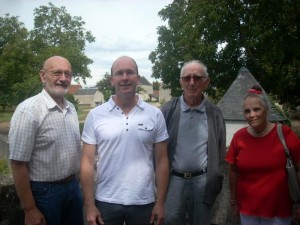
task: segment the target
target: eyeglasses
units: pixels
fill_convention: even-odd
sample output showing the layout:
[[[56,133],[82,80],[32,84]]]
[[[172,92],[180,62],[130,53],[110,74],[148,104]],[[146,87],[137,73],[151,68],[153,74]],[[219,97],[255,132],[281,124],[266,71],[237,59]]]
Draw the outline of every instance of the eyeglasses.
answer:
[[[64,74],[66,78],[71,79],[73,75],[74,74],[70,71],[56,70],[45,70],[43,71],[50,72],[55,78],[59,78],[62,77],[63,73]]]
[[[204,76],[192,76],[188,75],[190,76],[185,76],[181,77],[181,80],[184,82],[190,82],[191,80],[192,78],[194,82],[202,82],[206,80],[208,78]]]

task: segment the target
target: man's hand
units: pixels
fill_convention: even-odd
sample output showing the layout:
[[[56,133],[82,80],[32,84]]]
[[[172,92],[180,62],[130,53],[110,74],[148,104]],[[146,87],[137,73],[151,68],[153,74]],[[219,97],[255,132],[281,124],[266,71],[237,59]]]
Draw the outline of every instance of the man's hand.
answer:
[[[151,219],[150,220],[150,224],[157,225],[163,225],[164,220],[165,216],[164,208],[163,204],[160,204],[156,203],[152,211]]]
[[[99,211],[95,205],[91,205],[93,206],[86,207],[86,215],[87,221],[88,221],[90,225],[104,225],[104,223],[102,219],[101,215]]]
[[[25,215],[25,225],[46,225],[46,222],[44,217],[42,213],[36,208],[37,207],[31,209],[25,210],[24,209]]]

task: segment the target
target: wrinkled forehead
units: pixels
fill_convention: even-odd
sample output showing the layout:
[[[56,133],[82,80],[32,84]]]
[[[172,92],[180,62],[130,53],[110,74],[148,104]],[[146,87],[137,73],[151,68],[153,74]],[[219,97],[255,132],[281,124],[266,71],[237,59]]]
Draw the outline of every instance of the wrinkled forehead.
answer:
[[[66,59],[62,57],[52,57],[45,61],[44,65],[44,69],[52,70],[56,69],[71,70],[71,66],[70,62]]]
[[[189,63],[191,64],[187,64],[183,69],[183,73],[182,71],[181,77],[186,76],[204,76],[204,70],[202,66],[196,63]]]

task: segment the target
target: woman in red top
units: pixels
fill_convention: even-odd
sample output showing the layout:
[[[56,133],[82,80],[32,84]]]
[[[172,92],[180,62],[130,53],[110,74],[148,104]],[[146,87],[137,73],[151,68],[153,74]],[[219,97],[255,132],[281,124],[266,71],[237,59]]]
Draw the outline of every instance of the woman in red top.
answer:
[[[240,214],[241,221],[242,225],[291,225],[293,204],[289,195],[287,175],[285,170],[286,158],[284,150],[277,133],[277,124],[268,122],[267,118],[269,107],[267,101],[262,94],[262,89],[258,86],[253,86],[243,100],[243,108],[244,116],[250,126],[238,130],[234,135],[227,154],[226,160],[229,164],[230,204],[235,212]],[[288,126],[283,125],[282,128],[285,139],[297,171],[298,178],[300,183],[300,142],[298,138]],[[295,208],[295,219],[300,219],[300,208]]]

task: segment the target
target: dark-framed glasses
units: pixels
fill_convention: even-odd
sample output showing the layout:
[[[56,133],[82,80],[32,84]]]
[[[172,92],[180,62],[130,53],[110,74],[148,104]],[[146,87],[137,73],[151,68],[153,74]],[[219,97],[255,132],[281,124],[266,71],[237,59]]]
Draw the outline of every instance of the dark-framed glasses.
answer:
[[[205,76],[195,76],[187,75],[189,76],[185,76],[181,77],[181,80],[184,82],[190,82],[191,80],[192,78],[194,82],[202,82],[206,80],[208,78]]]
[[[69,79],[73,77],[73,73],[71,71],[55,70],[44,70],[44,71],[52,73],[50,74],[56,78],[58,78],[62,77],[63,73],[65,76],[65,77]]]

